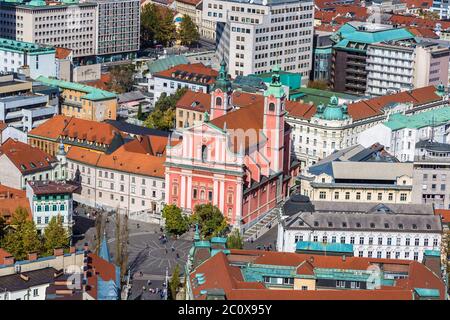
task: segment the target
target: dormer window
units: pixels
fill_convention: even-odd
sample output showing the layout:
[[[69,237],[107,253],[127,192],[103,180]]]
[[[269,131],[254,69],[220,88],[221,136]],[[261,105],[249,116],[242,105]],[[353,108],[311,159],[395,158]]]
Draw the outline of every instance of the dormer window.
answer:
[[[269,111],[274,112],[275,110],[275,104],[271,102],[270,104],[269,102]]]
[[[314,221],[314,226],[316,227],[320,226],[319,225],[318,221]]]
[[[358,222],[357,224],[356,222],[356,227],[359,228],[361,228],[361,224]]]
[[[389,224],[387,223],[385,223],[384,226],[387,230],[389,228]]]
[[[414,230],[417,229],[417,225],[415,224],[413,224],[412,227]]]
[[[217,97],[216,100],[216,106],[221,106],[222,105],[222,101],[221,97]]]
[[[403,224],[400,224],[398,225],[399,229],[403,229]]]
[[[374,223],[370,223],[370,228],[375,228],[375,224]]]
[[[347,223],[345,222],[343,222],[342,225],[342,227],[346,228],[347,227]]]
[[[332,222],[328,222],[328,227],[333,227],[333,223]]]

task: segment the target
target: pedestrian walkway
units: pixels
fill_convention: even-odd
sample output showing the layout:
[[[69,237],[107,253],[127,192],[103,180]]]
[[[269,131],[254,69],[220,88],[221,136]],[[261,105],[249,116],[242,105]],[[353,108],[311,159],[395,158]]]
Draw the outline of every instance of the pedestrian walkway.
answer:
[[[265,217],[259,221],[254,225],[244,232],[243,237],[244,241],[246,241],[250,239],[256,240],[271,229],[273,228],[277,225],[278,221],[279,208],[276,208],[267,213]]]

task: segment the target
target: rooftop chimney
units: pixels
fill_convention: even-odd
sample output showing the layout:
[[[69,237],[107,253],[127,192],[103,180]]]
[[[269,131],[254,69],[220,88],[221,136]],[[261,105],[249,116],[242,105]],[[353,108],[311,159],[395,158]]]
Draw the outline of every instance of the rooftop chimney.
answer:
[[[33,261],[37,260],[38,255],[36,254],[38,253],[34,252],[32,253],[28,253],[28,259],[29,261]]]

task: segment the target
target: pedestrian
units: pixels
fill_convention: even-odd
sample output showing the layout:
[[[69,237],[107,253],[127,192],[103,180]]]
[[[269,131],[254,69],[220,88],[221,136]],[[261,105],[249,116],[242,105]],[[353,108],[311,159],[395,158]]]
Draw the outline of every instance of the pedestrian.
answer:
[[[176,254],[177,259],[181,258],[180,257],[178,251]]]
[[[165,252],[167,255],[168,251],[167,248],[165,248]]]
[[[147,283],[148,286],[152,285],[151,284],[151,280],[148,280]]]
[[[176,251],[175,250],[174,246],[172,246],[171,249],[172,252]]]
[[[253,245],[254,241],[253,238],[251,238],[251,242]]]

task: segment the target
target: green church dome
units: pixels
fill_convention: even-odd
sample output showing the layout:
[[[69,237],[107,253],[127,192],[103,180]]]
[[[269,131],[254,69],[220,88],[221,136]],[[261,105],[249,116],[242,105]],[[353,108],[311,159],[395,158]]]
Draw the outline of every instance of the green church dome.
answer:
[[[348,118],[348,109],[346,105],[339,106],[338,99],[337,97],[333,95],[330,99],[330,100],[327,106],[319,105],[317,109],[316,116],[322,119],[327,120],[344,120]]]

